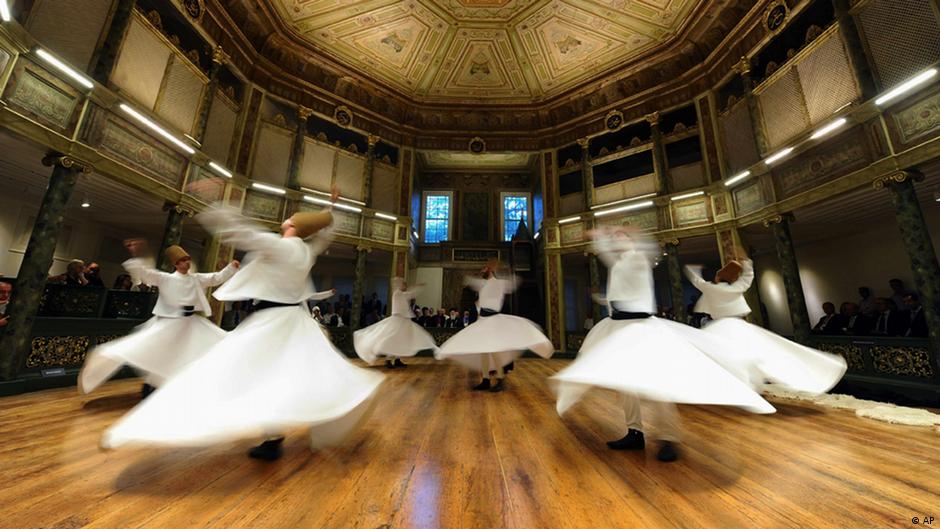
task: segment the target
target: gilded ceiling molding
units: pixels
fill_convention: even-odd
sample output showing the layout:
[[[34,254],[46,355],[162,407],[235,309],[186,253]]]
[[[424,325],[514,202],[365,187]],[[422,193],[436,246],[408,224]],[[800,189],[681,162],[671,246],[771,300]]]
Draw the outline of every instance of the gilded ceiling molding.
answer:
[[[302,105],[297,106],[297,116],[300,121],[305,122],[314,114],[314,110],[310,108],[306,107]]]
[[[231,61],[231,56],[225,52],[221,46],[217,46],[213,49],[212,56],[212,61],[218,64],[223,65]]]

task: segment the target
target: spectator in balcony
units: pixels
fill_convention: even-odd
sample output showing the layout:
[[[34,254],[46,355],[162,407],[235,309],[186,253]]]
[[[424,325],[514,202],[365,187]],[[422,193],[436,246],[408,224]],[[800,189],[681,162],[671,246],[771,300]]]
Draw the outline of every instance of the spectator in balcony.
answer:
[[[462,319],[460,314],[456,308],[450,308],[449,316],[446,327],[451,328],[462,328],[463,324]]]
[[[928,336],[928,330],[923,307],[917,293],[909,293],[904,296],[904,300],[907,310],[903,313],[905,317],[904,320],[907,327],[903,335],[909,337],[924,338]]]
[[[413,314],[412,321],[417,324],[421,326],[421,320],[422,312],[419,306],[413,306],[412,309]]]
[[[86,284],[89,286],[104,288],[104,284],[100,276],[100,266],[97,262],[92,262],[86,266],[84,271],[84,275],[88,283]]]
[[[446,321],[446,312],[444,308],[439,308],[436,314],[432,315],[432,327],[439,328],[445,327]]]
[[[9,314],[7,313],[10,297],[12,290],[12,285],[4,281],[0,281],[0,328],[5,327],[9,320]]]
[[[841,326],[841,319],[836,312],[834,303],[826,301],[822,306],[824,313],[824,315],[812,329],[814,333],[819,334],[828,335],[839,334]]]
[[[49,277],[48,280],[50,283],[63,284],[69,286],[86,286],[88,282],[84,275],[85,265],[84,261],[78,259],[74,259],[68,263],[66,273]]]
[[[868,317],[860,312],[859,305],[851,302],[844,302],[840,308],[842,328],[841,326],[842,334],[853,336],[863,336],[868,334],[871,329],[871,322]]]
[[[904,319],[904,315],[899,313],[895,306],[891,298],[877,298],[875,301],[879,313],[871,334],[878,336],[898,336],[905,332],[906,329]]]
[[[859,313],[863,315],[867,318],[872,318],[877,317],[878,312],[876,304],[870,288],[863,286],[858,288],[858,292],[860,296],[860,300],[858,304]]]
[[[897,278],[889,280],[889,286],[892,292],[891,299],[893,302],[896,310],[902,310],[906,306],[904,299],[906,295],[912,293],[912,291],[908,290],[902,280]]]
[[[113,285],[112,289],[115,290],[129,291],[133,290],[133,281],[130,274],[123,273],[118,275]]]
[[[470,316],[470,312],[465,310],[462,317],[461,322],[461,327],[465,327],[469,326],[472,321]]]
[[[427,327],[432,327],[432,316],[429,307],[423,307],[422,310],[421,315],[418,322],[420,326]]]

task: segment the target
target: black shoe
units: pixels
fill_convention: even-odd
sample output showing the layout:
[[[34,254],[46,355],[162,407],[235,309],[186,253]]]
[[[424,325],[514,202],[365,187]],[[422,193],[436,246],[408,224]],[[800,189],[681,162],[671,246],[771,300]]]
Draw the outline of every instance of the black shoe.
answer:
[[[282,455],[282,445],[284,438],[277,438],[279,439],[268,440],[253,448],[249,452],[249,457],[269,461],[273,461],[279,459]]]
[[[635,429],[629,429],[627,435],[619,440],[606,442],[610,448],[617,450],[643,450],[645,447],[645,440],[643,432]]]
[[[678,452],[675,446],[672,442],[668,441],[661,441],[660,449],[657,455],[657,459],[662,462],[672,462],[678,460]]]
[[[504,380],[505,379],[497,379],[497,383],[488,390],[491,392],[501,392],[505,389]]]
[[[489,390],[491,386],[490,387],[490,383],[489,379],[484,379],[481,383],[477,385],[472,388],[474,391],[482,391]]]
[[[504,373],[508,374],[514,370],[514,362],[510,362],[509,364],[504,367]]]
[[[150,394],[154,392],[156,388],[150,384],[144,383],[141,388],[141,399],[146,399]]]
[[[390,369],[394,369],[395,367],[395,365],[393,361],[391,360],[386,360],[385,365],[386,367]]]
[[[406,368],[407,366],[401,359],[397,358],[396,358],[393,363],[394,367],[401,368]]]

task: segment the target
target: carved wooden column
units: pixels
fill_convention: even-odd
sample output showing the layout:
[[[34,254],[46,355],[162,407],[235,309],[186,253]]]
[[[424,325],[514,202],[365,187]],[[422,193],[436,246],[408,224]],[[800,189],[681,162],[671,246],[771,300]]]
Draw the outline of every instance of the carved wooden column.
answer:
[[[931,347],[936,354],[940,354],[940,269],[930,234],[917,198],[913,181],[922,181],[924,177],[920,172],[910,170],[897,172],[877,179],[873,184],[876,189],[886,189],[890,192],[902,240],[909,257],[916,290],[919,294],[926,318]]]
[[[372,206],[372,185],[374,173],[375,161],[375,147],[380,139],[378,136],[369,134],[367,138],[368,144],[363,175],[363,200],[369,208]]]
[[[832,0],[841,35],[849,57],[852,69],[861,91],[863,100],[868,100],[877,96],[877,85],[857,26],[854,18],[851,14],[849,0]]]
[[[764,226],[772,228],[775,240],[778,258],[785,286],[795,341],[805,344],[809,342],[811,327],[807,309],[797,261],[790,231],[789,224],[793,219],[792,215],[785,214],[773,217],[764,221]]]
[[[737,66],[738,71],[741,76],[745,92],[744,95],[746,103],[748,107],[753,133],[760,155],[768,154],[769,150],[769,144],[760,121],[760,111],[757,99],[753,93],[754,84],[751,74],[751,66],[750,62],[746,57],[742,57]]]
[[[107,86],[112,73],[127,30],[130,25],[137,0],[122,0],[117,2],[111,21],[102,40],[94,54],[90,72],[92,78],[101,84]]]
[[[366,267],[366,259],[367,255],[371,250],[364,247],[358,247],[355,265],[355,277],[353,287],[351,310],[350,320],[349,325],[352,330],[356,330],[360,328],[360,324],[362,307],[362,299],[365,285]]]
[[[576,141],[581,148],[581,172],[583,192],[583,202],[585,211],[589,210],[594,203],[594,193],[593,168],[591,164],[588,138],[582,138]]]
[[[157,257],[157,268],[171,273],[175,269],[172,263],[167,262],[164,254],[166,249],[171,246],[179,244],[181,239],[183,222],[186,217],[192,217],[194,213],[176,204],[170,202],[166,202],[163,207],[163,211],[167,211],[167,219],[165,224],[163,236]]]
[[[679,239],[672,239],[663,242],[662,244],[665,254],[669,280],[670,294],[675,320],[681,323],[687,323],[687,312],[684,302],[681,264],[678,253]]]
[[[212,63],[210,68],[208,77],[209,81],[200,104],[200,110],[194,132],[194,136],[198,142],[202,143],[204,139],[209,117],[219,83],[219,78],[222,68],[229,57],[223,52],[221,47],[216,47],[213,52],[212,57]],[[228,160],[221,160],[222,163],[227,164]]]
[[[297,113],[298,122],[293,140],[290,161],[288,171],[288,182],[287,187],[296,190],[300,190],[300,173],[302,166],[304,154],[304,141],[306,136],[307,122],[313,111],[310,109],[302,106],[298,106]]]
[[[17,282],[7,312],[9,319],[0,336],[0,379],[10,380],[16,377],[30,350],[32,328],[38,313],[59,234],[64,223],[64,215],[80,173],[89,173],[93,170],[92,166],[68,156],[50,155],[43,159],[43,164],[53,168],[41,206],[35,220],[26,250],[17,275]]]
[[[664,195],[669,193],[668,170],[663,139],[663,135],[660,126],[660,112],[654,112],[644,117],[650,125],[652,144],[652,154],[654,171],[656,178],[656,190],[658,194]]]

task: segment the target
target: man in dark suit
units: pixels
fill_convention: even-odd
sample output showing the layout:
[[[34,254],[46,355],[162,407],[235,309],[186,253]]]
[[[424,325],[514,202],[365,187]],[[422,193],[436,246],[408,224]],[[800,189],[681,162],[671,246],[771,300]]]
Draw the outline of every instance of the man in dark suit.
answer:
[[[871,334],[877,336],[898,336],[903,334],[907,328],[904,315],[897,310],[892,300],[888,298],[877,298],[876,303],[879,313],[875,323]]]
[[[866,335],[870,332],[872,323],[867,316],[861,313],[857,304],[851,302],[847,302],[842,304],[842,333],[851,336],[862,336]]]
[[[831,302],[825,302],[822,307],[824,312],[824,316],[819,321],[812,329],[814,333],[830,335],[840,333],[841,323],[840,315],[836,314],[835,305]]]
[[[923,307],[920,301],[918,293],[907,293],[904,297],[904,301],[907,309],[904,313],[906,326],[906,330],[902,336],[911,337],[923,338],[928,336],[928,330]]]

